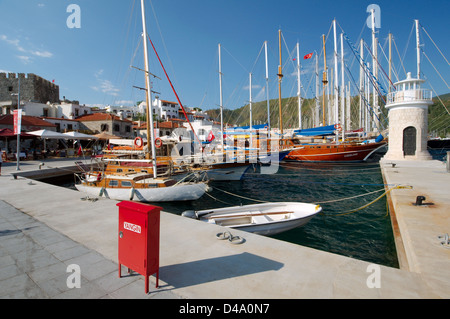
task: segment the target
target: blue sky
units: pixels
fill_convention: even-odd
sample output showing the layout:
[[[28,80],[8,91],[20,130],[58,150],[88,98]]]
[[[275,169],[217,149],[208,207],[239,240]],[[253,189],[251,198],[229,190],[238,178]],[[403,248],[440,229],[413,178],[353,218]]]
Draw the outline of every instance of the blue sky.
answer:
[[[283,32],[283,97],[296,95],[296,82],[294,63],[289,54],[294,52],[296,42],[300,43],[301,57],[311,52],[321,53],[321,36],[329,32],[334,17],[338,22],[338,38],[342,27],[354,44],[362,36],[370,48],[372,31],[366,26],[368,4],[378,4],[381,10],[381,25],[378,36],[387,53],[387,37],[389,32],[393,33],[400,56],[404,56],[403,64],[407,72],[416,73],[415,33],[411,33],[414,19],[418,19],[448,60],[450,51],[448,15],[450,4],[449,0],[429,1],[380,1],[344,0],[326,1],[282,0],[277,1],[259,0],[146,0],[148,31],[174,84],[183,105],[205,109],[216,108],[219,102],[218,43],[222,45],[223,94],[225,108],[232,109],[246,104],[249,99],[248,83],[249,73],[253,74],[252,94],[255,101],[264,100],[265,68],[263,43],[268,40],[269,58],[270,98],[277,98],[278,28]],[[93,0],[0,0],[0,71],[34,73],[60,85],[60,95],[87,105],[132,105],[145,98],[143,92],[132,86],[145,87],[143,73],[129,66],[143,67],[143,56],[140,35],[142,30],[139,0],[115,1]],[[435,67],[422,55],[422,70],[432,88],[439,94],[450,92],[445,82],[450,83],[450,67],[425,32],[421,30],[423,49]],[[177,101],[155,57],[151,54],[150,70],[163,80],[153,79],[154,90],[160,93],[162,99]],[[315,91],[313,75],[314,60],[302,60],[302,95],[310,98]],[[81,28],[69,28],[66,21],[74,11],[67,12],[69,4],[77,4],[81,10]],[[358,66],[346,43],[345,58],[357,82],[359,78]],[[332,68],[333,36],[332,30],[326,43],[328,62]],[[406,76],[397,54],[394,50],[394,67],[401,80]],[[380,62],[387,73],[387,61],[382,57]],[[320,69],[324,59],[320,56]],[[352,80],[346,74],[346,81]]]

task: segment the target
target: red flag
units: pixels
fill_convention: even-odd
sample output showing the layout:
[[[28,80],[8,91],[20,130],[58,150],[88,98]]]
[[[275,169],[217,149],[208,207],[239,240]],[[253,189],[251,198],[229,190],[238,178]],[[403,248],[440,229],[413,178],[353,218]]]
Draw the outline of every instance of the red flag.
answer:
[[[82,154],[82,148],[80,144],[77,154],[79,155],[77,156],[81,156]]]
[[[310,54],[305,55],[304,58],[305,59],[310,59],[313,55],[313,53],[308,53]]]

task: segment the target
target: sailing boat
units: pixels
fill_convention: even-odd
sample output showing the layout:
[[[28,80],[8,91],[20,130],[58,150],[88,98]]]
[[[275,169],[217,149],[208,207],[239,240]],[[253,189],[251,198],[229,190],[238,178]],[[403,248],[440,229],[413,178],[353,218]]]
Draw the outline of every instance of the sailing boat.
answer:
[[[386,142],[384,142],[382,134],[375,139],[360,141],[345,141],[339,142],[339,133],[343,132],[341,124],[337,123],[333,125],[325,125],[325,88],[328,83],[326,72],[326,63],[325,36],[323,36],[324,64],[323,85],[324,89],[323,96],[323,127],[294,131],[297,135],[308,136],[319,136],[324,137],[328,135],[335,135],[336,137],[333,142],[323,139],[323,143],[318,143],[302,144],[300,148],[295,149],[284,158],[289,161],[314,162],[361,162],[365,161],[376,151],[386,146]],[[335,45],[335,93],[335,119],[338,123],[337,98],[337,60],[336,37],[336,19],[333,22],[334,27]],[[343,49],[341,46],[342,55],[343,57]]]
[[[195,200],[201,198],[208,189],[207,181],[203,179],[197,174],[190,174],[178,181],[172,178],[166,177],[158,177],[157,170],[157,161],[152,112],[149,111],[149,101],[152,101],[148,58],[147,39],[144,0],[141,0],[142,21],[143,27],[144,59],[145,64],[147,101],[147,118],[150,125],[147,125],[147,135],[151,144],[147,148],[147,158],[151,160],[152,172],[134,172],[127,174],[117,174],[107,170],[94,174],[84,174],[79,176],[81,183],[74,185],[78,190],[94,196],[104,196],[111,199],[120,200],[135,200],[145,202],[159,202]]]

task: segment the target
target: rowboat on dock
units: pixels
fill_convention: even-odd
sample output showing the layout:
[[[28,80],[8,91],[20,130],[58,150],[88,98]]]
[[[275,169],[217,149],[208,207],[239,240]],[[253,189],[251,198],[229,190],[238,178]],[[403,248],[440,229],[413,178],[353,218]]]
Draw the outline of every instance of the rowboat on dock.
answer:
[[[273,203],[268,203],[248,205],[196,211],[184,211],[181,216],[197,219],[204,222],[232,228],[263,235],[273,235],[303,226],[309,222],[314,216],[322,211],[322,206],[308,203],[294,202],[277,202]]]

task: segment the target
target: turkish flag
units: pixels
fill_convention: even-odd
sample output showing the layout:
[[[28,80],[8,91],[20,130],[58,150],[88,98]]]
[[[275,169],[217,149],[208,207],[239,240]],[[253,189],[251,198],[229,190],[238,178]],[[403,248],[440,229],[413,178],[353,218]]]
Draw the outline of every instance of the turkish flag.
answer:
[[[308,53],[310,54],[305,55],[304,58],[305,59],[310,59],[313,55],[313,53]]]

